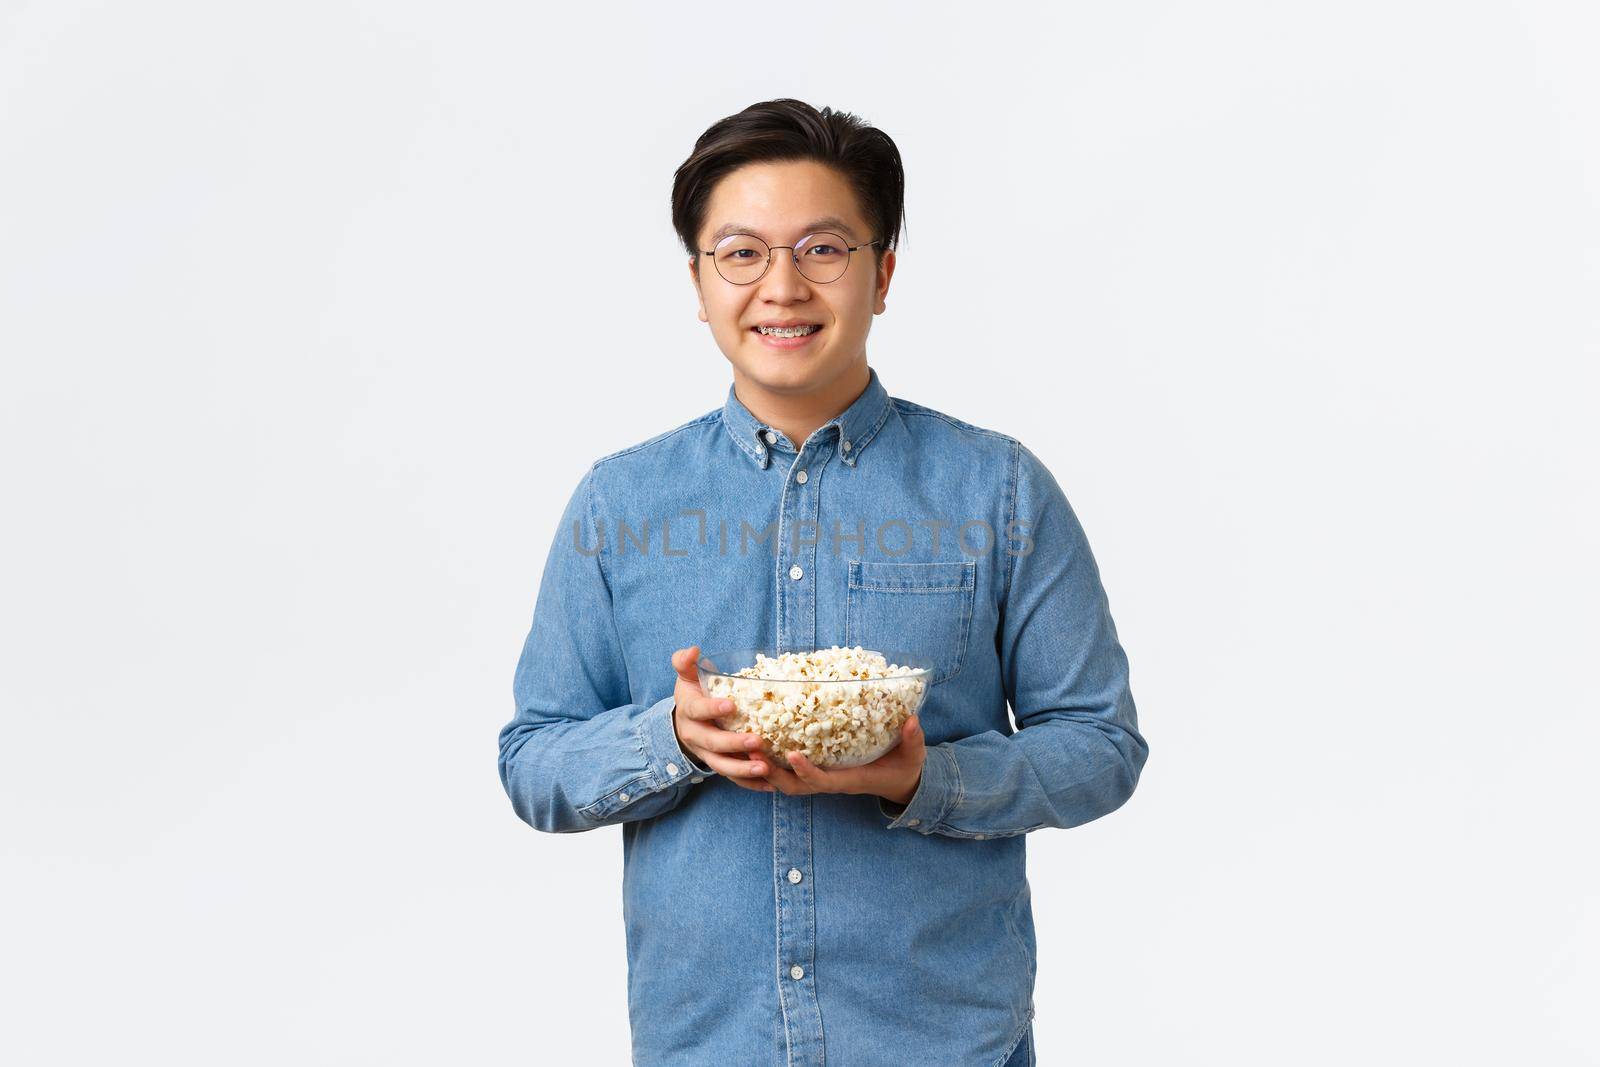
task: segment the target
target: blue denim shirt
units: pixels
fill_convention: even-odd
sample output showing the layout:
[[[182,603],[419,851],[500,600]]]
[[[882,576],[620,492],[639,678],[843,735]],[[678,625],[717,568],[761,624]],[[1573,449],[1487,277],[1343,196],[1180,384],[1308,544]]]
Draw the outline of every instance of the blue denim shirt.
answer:
[[[994,1065],[1031,1062],[1036,947],[1025,863],[1026,833],[1083,824],[1118,809],[1134,790],[1149,750],[1138,728],[1127,663],[1086,536],[1055,478],[1020,441],[887,394],[874,368],[867,388],[844,412],[797,443],[756,419],[730,389],[722,407],[592,463],[571,496],[550,549],[514,680],[515,715],[499,733],[499,775],[516,814],[533,828],[558,834],[622,826],[628,999],[635,1065],[883,1067],[887,1064]],[[675,740],[672,653],[682,647],[800,650],[838,645],[916,652],[932,659],[937,673],[920,714],[928,751],[919,787],[904,809],[876,796],[747,791],[694,762]]]

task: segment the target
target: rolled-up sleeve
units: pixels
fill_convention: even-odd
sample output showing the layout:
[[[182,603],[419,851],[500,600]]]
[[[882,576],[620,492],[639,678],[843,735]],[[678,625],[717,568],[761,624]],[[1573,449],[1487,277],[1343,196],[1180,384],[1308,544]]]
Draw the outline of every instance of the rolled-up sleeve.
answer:
[[[1148,744],[1139,732],[1127,657],[1120,644],[1098,568],[1082,527],[1055,478],[1030,450],[1017,442],[1012,458],[1012,523],[1007,525],[1006,568],[996,641],[1004,689],[1018,726],[1011,736],[993,730],[930,747],[917,791],[904,807],[879,799],[880,811],[890,827],[976,839],[1015,835],[1046,827],[1067,828],[1092,821],[1117,809],[1132,795],[1148,756]]]
[[[673,808],[708,771],[692,761],[679,745],[673,723],[674,697],[670,691],[646,703],[631,702],[626,668],[604,568],[600,525],[596,518],[596,466],[591,466],[569,499],[547,557],[533,615],[513,677],[514,717],[499,732],[498,772],[516,815],[535,829],[550,832],[576,832],[658,815]]]

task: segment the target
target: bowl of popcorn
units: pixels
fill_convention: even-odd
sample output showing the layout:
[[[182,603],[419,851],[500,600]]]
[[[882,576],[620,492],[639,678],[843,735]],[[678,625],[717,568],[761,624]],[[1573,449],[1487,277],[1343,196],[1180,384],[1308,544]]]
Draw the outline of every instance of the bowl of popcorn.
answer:
[[[922,707],[934,667],[913,656],[891,655],[858,647],[835,646],[811,651],[772,654],[766,649],[723,650],[703,653],[697,664],[701,688],[708,697],[731,699],[736,710],[716,721],[721,729],[760,734],[762,752],[779,766],[790,767],[784,753],[798,751],[819,768],[836,769],[853,767],[874,761],[898,745],[902,723]]]

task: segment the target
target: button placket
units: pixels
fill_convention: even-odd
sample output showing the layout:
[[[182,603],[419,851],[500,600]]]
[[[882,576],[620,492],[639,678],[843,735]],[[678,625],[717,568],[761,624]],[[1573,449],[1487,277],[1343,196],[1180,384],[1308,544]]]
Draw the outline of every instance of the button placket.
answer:
[[[779,791],[773,791],[774,844],[774,877],[778,880],[776,961],[779,980],[778,995],[782,1005],[781,1016],[792,1064],[822,1064],[824,1034],[814,982],[800,982],[808,974],[797,960],[814,961],[816,948],[815,900],[811,880],[795,876],[812,865],[814,802],[811,796],[790,796]]]
[[[779,572],[788,578],[780,584],[778,599],[780,607],[779,631],[785,643],[779,651],[791,649],[809,650],[816,647],[816,555],[821,536],[819,523],[820,503],[820,480],[812,480],[808,474],[807,479],[791,478],[784,484],[780,517],[781,557]],[[808,470],[818,472],[826,460],[824,452],[814,441],[802,447],[792,466],[793,471]],[[795,544],[802,527],[809,536],[810,544]]]
[[[773,876],[777,885],[777,935],[775,967],[789,1062],[793,1064],[821,1064],[823,1057],[823,1029],[815,982],[801,981],[810,975],[798,961],[814,961],[816,945],[816,904],[810,879],[795,876],[812,868],[814,802],[811,796],[791,796],[776,790],[773,794]],[[816,648],[815,544],[794,547],[798,522],[807,522],[807,531],[817,529],[820,478],[814,481],[788,477],[781,483],[778,528],[779,545],[774,576],[777,581],[777,652]],[[810,464],[811,473],[819,472],[818,449],[802,446],[791,470],[797,472]]]

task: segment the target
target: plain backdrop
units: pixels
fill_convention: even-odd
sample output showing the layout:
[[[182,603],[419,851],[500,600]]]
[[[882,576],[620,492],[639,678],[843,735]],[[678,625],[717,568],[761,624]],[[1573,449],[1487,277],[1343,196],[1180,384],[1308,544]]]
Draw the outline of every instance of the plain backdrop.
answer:
[[[731,375],[696,307],[668,214],[671,175],[706,125],[755,101],[787,95],[856,112],[889,132],[905,155],[909,230],[868,354],[890,393],[1018,437],[1051,467],[1086,527],[1112,602],[1151,759],[1129,805],[1097,823],[1027,838],[1039,948],[1036,1033],[1042,1064],[1600,1063],[1600,881],[1596,674],[1600,89],[1593,5],[1528,3],[722,4],[104,3],[0,1],[0,610],[2,618],[0,1057],[13,1064],[625,1064],[628,1059],[620,829],[544,836],[515,818],[494,766],[516,663],[562,503],[591,461],[722,405]]]

